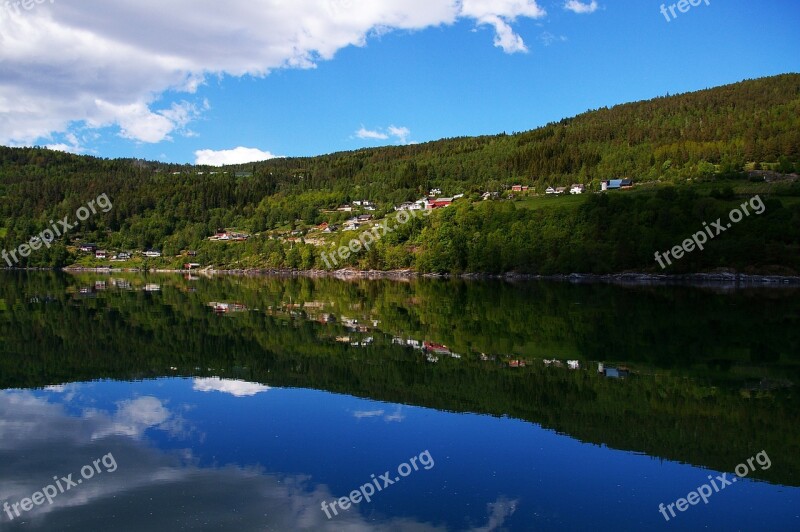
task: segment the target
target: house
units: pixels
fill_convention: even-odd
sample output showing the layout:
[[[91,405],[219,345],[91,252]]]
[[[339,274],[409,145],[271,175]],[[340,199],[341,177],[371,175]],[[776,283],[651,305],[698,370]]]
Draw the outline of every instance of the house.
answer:
[[[429,192],[429,196],[437,196],[442,194],[442,190],[438,188],[434,188]]]
[[[188,263],[184,264],[184,269],[187,270],[193,270],[201,267],[201,264],[197,263]]]
[[[629,189],[633,187],[633,181],[629,179],[617,179],[611,180],[603,181],[601,185],[601,190],[604,191],[608,190]]]
[[[103,250],[97,250],[95,253],[95,258],[98,259],[106,259],[107,257],[107,251]]]
[[[338,226],[334,225],[329,225],[331,226],[328,226],[324,229],[323,230],[324,233],[332,233],[337,231],[338,230]]]
[[[349,220],[343,225],[343,231],[354,231],[360,228],[361,226],[358,220],[358,218],[354,218]]]
[[[342,205],[335,209],[339,212],[351,212],[353,211],[353,207],[350,205]]]
[[[566,187],[557,187],[555,192],[557,195],[561,195],[566,193]]]
[[[126,260],[130,260],[131,258],[131,254],[127,252],[121,252],[116,256],[116,260],[124,261]]]
[[[580,368],[580,362],[577,360],[568,360],[567,363],[570,370],[579,370]]]
[[[622,379],[628,377],[630,373],[629,369],[625,367],[605,367],[601,364],[598,369],[599,373],[604,374],[606,378],[618,379]]]
[[[370,215],[361,215],[357,217],[357,221],[360,222],[367,222],[372,220],[374,216]]]
[[[436,354],[441,355],[451,355],[451,352],[447,346],[426,341],[423,345],[424,350],[427,352]]]
[[[570,189],[570,194],[576,195],[577,194],[583,194],[585,191],[585,186],[581,184],[573,184]]]
[[[512,191],[515,192],[525,193],[529,192],[530,188],[529,186],[519,185],[515,185],[513,186],[512,187]]]
[[[428,200],[419,200],[416,202],[405,202],[400,205],[395,207],[395,211],[414,211],[423,210]]]
[[[226,232],[219,232],[213,236],[208,239],[214,241],[245,241],[249,239],[250,235],[244,233],[230,232],[224,231]]]
[[[154,250],[149,250],[145,252],[144,251],[144,256],[150,258],[158,258],[162,256],[161,252]]]
[[[249,310],[245,305],[237,303],[217,302],[211,302],[207,305],[212,308],[215,312],[219,314],[241,312],[245,312]]]
[[[89,253],[93,253],[97,250],[97,245],[92,243],[84,243],[86,244],[81,244],[80,249],[81,252]]]
[[[448,207],[453,204],[454,198],[440,198],[436,199],[430,198],[426,203],[426,208],[429,210]]]
[[[552,187],[548,187],[546,190],[546,194],[549,195],[557,194],[556,193],[556,189],[555,189]]]
[[[497,198],[499,197],[499,193],[497,192],[486,192],[481,196],[484,201]]]
[[[188,251],[188,256],[192,257],[196,257],[198,254],[198,252],[193,250],[189,250],[191,251]]]

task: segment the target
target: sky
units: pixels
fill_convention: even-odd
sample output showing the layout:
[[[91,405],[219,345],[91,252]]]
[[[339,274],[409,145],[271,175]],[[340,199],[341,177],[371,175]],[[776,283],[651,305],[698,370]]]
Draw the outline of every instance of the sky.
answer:
[[[690,0],[680,9],[677,0],[220,0],[0,0],[0,144],[10,146],[46,146],[53,149],[108,158],[131,157],[174,163],[235,164],[286,156],[309,156],[368,147],[417,143],[452,137],[525,131],[593,109],[800,70],[800,1]]]

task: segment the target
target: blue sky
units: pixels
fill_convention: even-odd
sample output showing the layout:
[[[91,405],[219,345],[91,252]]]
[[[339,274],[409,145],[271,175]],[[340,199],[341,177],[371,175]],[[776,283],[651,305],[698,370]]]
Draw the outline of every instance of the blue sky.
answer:
[[[566,9],[564,0],[407,0],[368,0],[325,0],[298,0],[291,9],[274,0],[231,2],[228,11],[205,1],[163,8],[158,2],[126,0],[98,12],[96,0],[84,0],[86,10],[58,0],[26,12],[0,14],[0,32],[11,45],[0,52],[0,63],[10,65],[7,76],[0,74],[0,142],[10,145],[49,145],[59,149],[108,157],[135,157],[181,163],[200,161],[227,162],[270,156],[306,156],[365,147],[427,141],[447,137],[523,131],[595,108],[800,70],[800,2],[779,0],[760,3],[737,0],[706,0],[668,22],[659,7],[665,2],[646,0],[598,1],[588,14]],[[47,26],[61,30],[59,41],[41,44],[40,56],[30,49]],[[155,27],[141,34],[124,29],[138,19]],[[159,30],[185,22],[189,29]]]

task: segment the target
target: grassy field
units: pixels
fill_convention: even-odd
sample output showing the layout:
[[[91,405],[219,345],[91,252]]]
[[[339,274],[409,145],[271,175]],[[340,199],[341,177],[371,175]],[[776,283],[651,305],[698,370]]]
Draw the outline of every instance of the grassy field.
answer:
[[[515,206],[522,208],[533,210],[556,208],[576,209],[586,201],[590,194],[584,194],[582,195],[541,196],[529,197],[515,201]]]
[[[708,196],[715,190],[721,190],[727,187],[731,188],[737,196],[753,196],[757,195],[768,196],[774,195],[779,189],[788,186],[784,184],[780,184],[761,182],[753,182],[738,180],[716,180],[712,182],[693,182],[678,186],[675,188],[690,188],[702,196]],[[589,192],[580,195],[542,196],[523,197],[514,202],[517,207],[535,210],[554,208],[576,209],[586,201],[594,193]],[[654,194],[659,189],[668,186],[657,183],[643,183],[630,190],[611,191],[607,194],[646,195]],[[800,197],[781,196],[780,198],[784,205],[788,206],[800,203]]]

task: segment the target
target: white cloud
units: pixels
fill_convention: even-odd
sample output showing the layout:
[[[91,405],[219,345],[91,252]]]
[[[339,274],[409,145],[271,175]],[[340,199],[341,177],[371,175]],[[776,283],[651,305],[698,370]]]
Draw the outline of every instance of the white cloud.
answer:
[[[372,130],[366,130],[363,126],[356,132],[356,136],[361,139],[370,139],[385,140],[389,138],[387,134]]]
[[[96,431],[92,436],[93,440],[115,435],[136,438],[140,438],[148,428],[165,428],[172,415],[160,400],[154,397],[149,396],[121,402],[117,406],[117,411],[114,415],[111,423]],[[85,418],[105,417],[104,413],[94,410],[88,410],[85,414]]]
[[[399,127],[392,125],[386,128],[379,128],[375,130],[369,130],[362,126],[359,130],[355,132],[355,136],[360,139],[371,140],[387,140],[391,138],[395,139],[396,143],[404,145],[413,143],[413,141],[408,141],[411,134],[410,129],[406,127]]]
[[[591,2],[585,3],[578,0],[569,0],[564,4],[564,9],[571,11],[578,14],[589,14],[593,13],[597,10],[599,6],[597,0],[591,0]]]
[[[360,419],[381,418],[386,422],[402,422],[406,417],[402,412],[402,407],[398,406],[394,412],[389,414],[386,414],[385,410],[371,410],[367,411],[363,410],[353,412],[353,417]]]
[[[247,397],[256,395],[270,390],[272,388],[260,384],[243,381],[223,379],[216,378],[198,378],[194,380],[193,390],[203,392],[218,392],[227,393],[236,397]]]
[[[493,26],[496,34],[494,41],[495,46],[502,48],[506,53],[514,53],[527,52],[528,49],[521,36],[515,33],[510,24],[520,17],[538,19],[546,16],[546,11],[538,5],[535,0],[463,0],[462,7],[462,16],[476,19],[479,24]]]
[[[511,26],[518,18],[542,18],[546,12],[533,0],[229,0],[223,3],[216,0],[84,0],[37,4],[33,10],[4,10],[0,19],[0,62],[4,70],[0,84],[0,144],[30,143],[78,128],[114,128],[121,136],[139,142],[156,143],[171,139],[173,135],[192,135],[185,127],[208,107],[202,102],[171,103],[177,94],[193,94],[208,76],[262,76],[281,68],[313,68],[319,61],[332,59],[339,50],[351,46],[365,46],[369,37],[395,30],[419,30],[469,20],[495,28],[495,44],[510,54],[528,49]],[[53,143],[62,149],[69,143]]]
[[[384,415],[385,411],[383,410],[376,410],[372,411],[354,411],[353,416],[357,419],[372,418],[376,417],[380,417]]]
[[[397,127],[392,125],[388,127],[389,134],[397,139],[399,143],[404,144],[408,144],[408,138],[411,134],[410,130],[406,127]]]
[[[220,166],[238,164],[242,164],[267,160],[282,157],[273,154],[269,151],[265,151],[255,148],[238,147],[231,150],[222,150],[218,151],[210,150],[199,150],[195,152],[195,164],[199,165]]]

